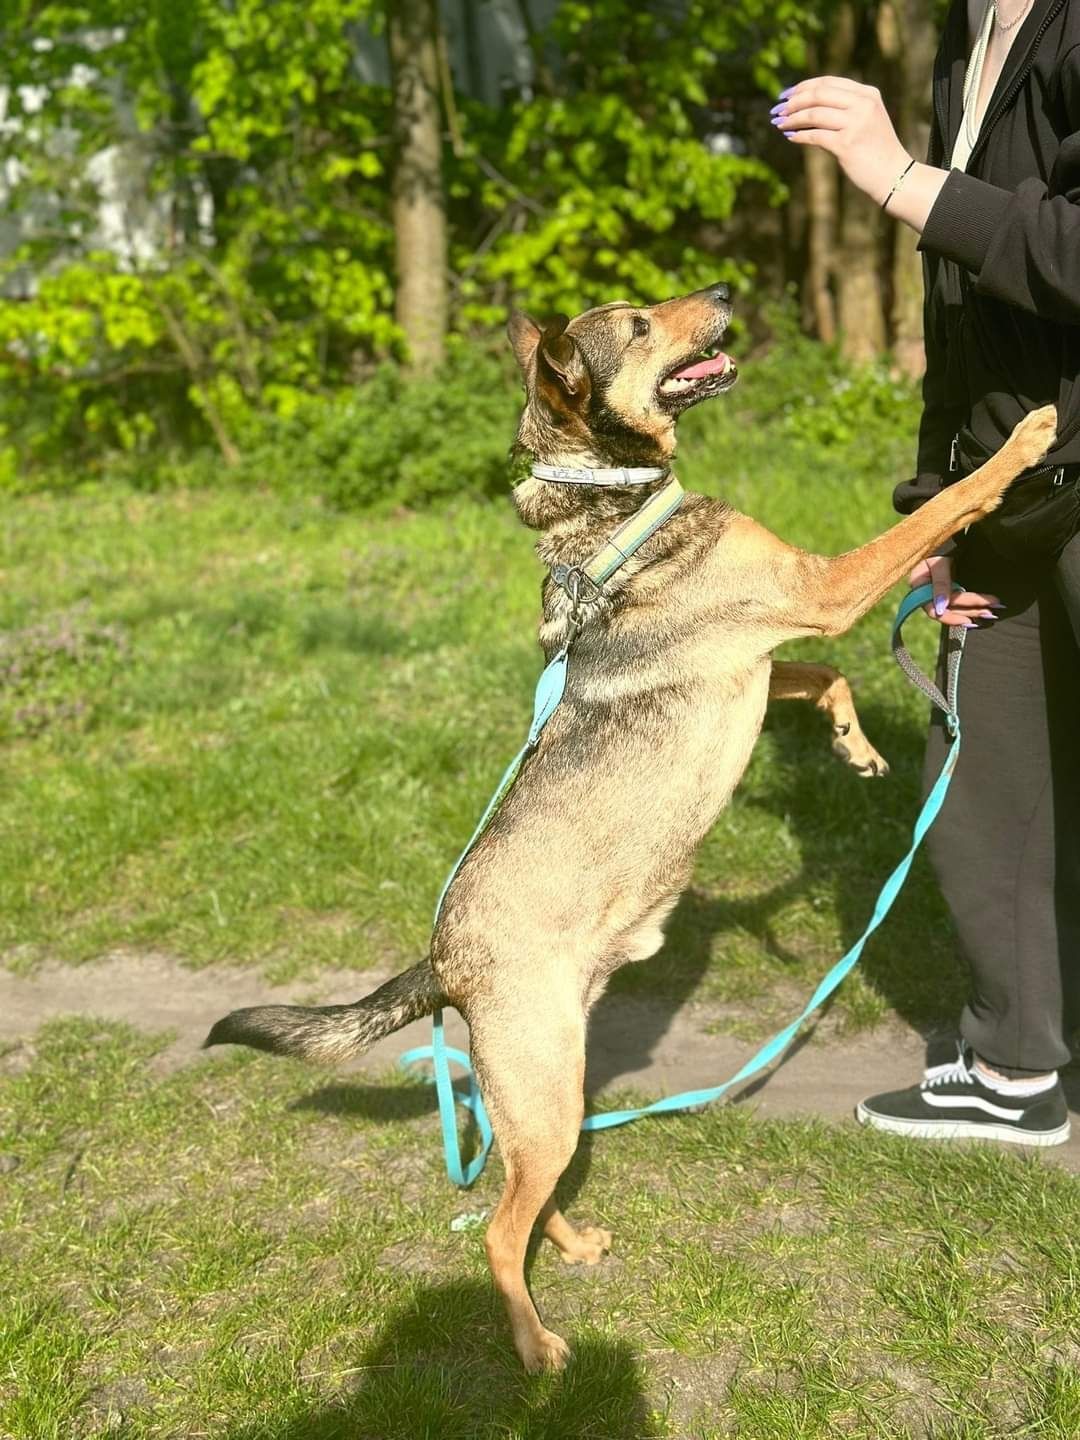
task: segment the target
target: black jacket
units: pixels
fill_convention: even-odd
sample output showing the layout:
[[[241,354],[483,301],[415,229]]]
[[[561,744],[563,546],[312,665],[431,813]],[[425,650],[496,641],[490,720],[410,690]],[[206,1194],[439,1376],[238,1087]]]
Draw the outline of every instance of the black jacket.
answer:
[[[1036,0],[1014,42],[992,95],[966,172],[951,171],[929,215],[919,244],[924,258],[926,368],[916,478],[897,487],[893,503],[906,514],[996,452],[1025,413],[1049,402],[1059,406],[1059,436],[1050,458],[1056,463],[1080,462],[1080,0]],[[960,126],[967,45],[967,0],[952,0],[935,66],[929,164],[945,166]]]

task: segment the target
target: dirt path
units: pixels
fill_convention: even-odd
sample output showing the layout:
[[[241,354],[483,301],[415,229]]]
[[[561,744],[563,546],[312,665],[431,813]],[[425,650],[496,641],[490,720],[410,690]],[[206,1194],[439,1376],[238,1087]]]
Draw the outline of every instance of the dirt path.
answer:
[[[187,1063],[213,1063],[214,1053],[198,1049],[212,1022],[233,1007],[263,1003],[329,1003],[353,1001],[389,976],[374,972],[326,971],[316,979],[272,987],[250,971],[220,967],[193,972],[165,955],[116,955],[99,963],[81,967],[47,964],[26,979],[0,970],[0,1043],[31,1042],[39,1023],[61,1015],[80,1014],[125,1021],[144,1030],[174,1030],[177,1038],[161,1058],[168,1069]],[[719,1084],[738,1069],[756,1047],[728,1036],[706,1033],[718,1010],[691,1003],[673,1009],[660,1002],[606,996],[594,1012],[590,1029],[588,1087],[593,1094],[628,1087],[653,1097]],[[915,1032],[898,1024],[846,1040],[798,1039],[784,1062],[760,1079],[746,1084],[736,1098],[766,1117],[809,1115],[851,1122],[854,1103],[865,1094],[910,1084],[925,1064],[925,1041]],[[346,1068],[354,1073],[385,1073],[404,1049],[429,1042],[430,1024],[423,1020],[383,1040]],[[1070,1143],[1041,1153],[1080,1173],[1080,1125],[1076,1123]],[[449,1043],[468,1049],[467,1030],[455,1012],[449,1012]],[[1067,1084],[1073,1109],[1080,1111],[1080,1075],[1068,1075]]]

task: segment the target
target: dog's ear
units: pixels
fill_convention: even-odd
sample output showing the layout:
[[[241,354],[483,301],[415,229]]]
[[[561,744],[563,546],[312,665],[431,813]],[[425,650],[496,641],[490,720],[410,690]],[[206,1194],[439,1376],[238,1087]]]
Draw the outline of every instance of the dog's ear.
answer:
[[[580,350],[572,336],[566,333],[567,317],[560,315],[553,318],[543,330],[537,357],[537,380],[546,400],[557,410],[579,410],[587,400],[591,389],[591,377]]]
[[[512,311],[507,326],[507,333],[515,356],[523,374],[527,374],[529,366],[537,350],[541,337],[541,329],[532,318],[520,311]]]

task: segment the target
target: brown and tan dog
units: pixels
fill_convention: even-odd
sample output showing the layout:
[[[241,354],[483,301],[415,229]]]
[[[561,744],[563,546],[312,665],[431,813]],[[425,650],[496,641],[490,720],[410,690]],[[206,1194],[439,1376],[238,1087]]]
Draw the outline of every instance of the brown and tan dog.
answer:
[[[615,968],[659,951],[665,921],[690,876],[694,853],[743,774],[770,698],[807,698],[825,710],[850,763],[867,775],[885,768],[860,729],[846,681],[828,666],[773,664],[772,651],[794,637],[841,635],[943,539],[992,511],[1011,479],[1040,459],[1054,439],[1053,407],[1028,415],[994,459],[870,543],[834,558],[792,548],[724,502],[691,495],[591,604],[571,655],[565,698],[513,788],[449,887],[427,959],[352,1006],[258,1008],[234,1012],[215,1025],[206,1043],[236,1043],[321,1060],[336,1060],[446,1003],[457,1007],[469,1024],[473,1059],[503,1158],[507,1183],[485,1241],[494,1279],[506,1301],[517,1351],[529,1371],[563,1366],[569,1350],[540,1320],[522,1272],[527,1243],[536,1221],[568,1262],[596,1263],[612,1243],[607,1230],[571,1226],[554,1205],[553,1189],[576,1148],[583,1111],[586,1018]],[[680,411],[731,386],[736,372],[725,355],[700,356],[721,342],[732,313],[726,286],[718,285],[649,309],[614,303],[542,329],[518,314],[509,329],[528,393],[517,440],[541,462],[575,466],[665,466],[673,455]],[[547,564],[580,564],[659,486],[603,489],[528,478],[514,492],[521,519],[542,534],[536,550]],[[549,657],[566,636],[570,601],[550,578],[544,588],[540,642]]]

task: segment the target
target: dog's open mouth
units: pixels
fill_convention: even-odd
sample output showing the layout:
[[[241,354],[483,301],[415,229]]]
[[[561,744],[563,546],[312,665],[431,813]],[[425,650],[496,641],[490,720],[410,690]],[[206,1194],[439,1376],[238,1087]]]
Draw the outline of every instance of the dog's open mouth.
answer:
[[[687,363],[683,363],[662,379],[658,388],[661,395],[682,405],[686,405],[719,393],[733,385],[738,377],[737,369],[731,357],[716,347],[711,347]]]

